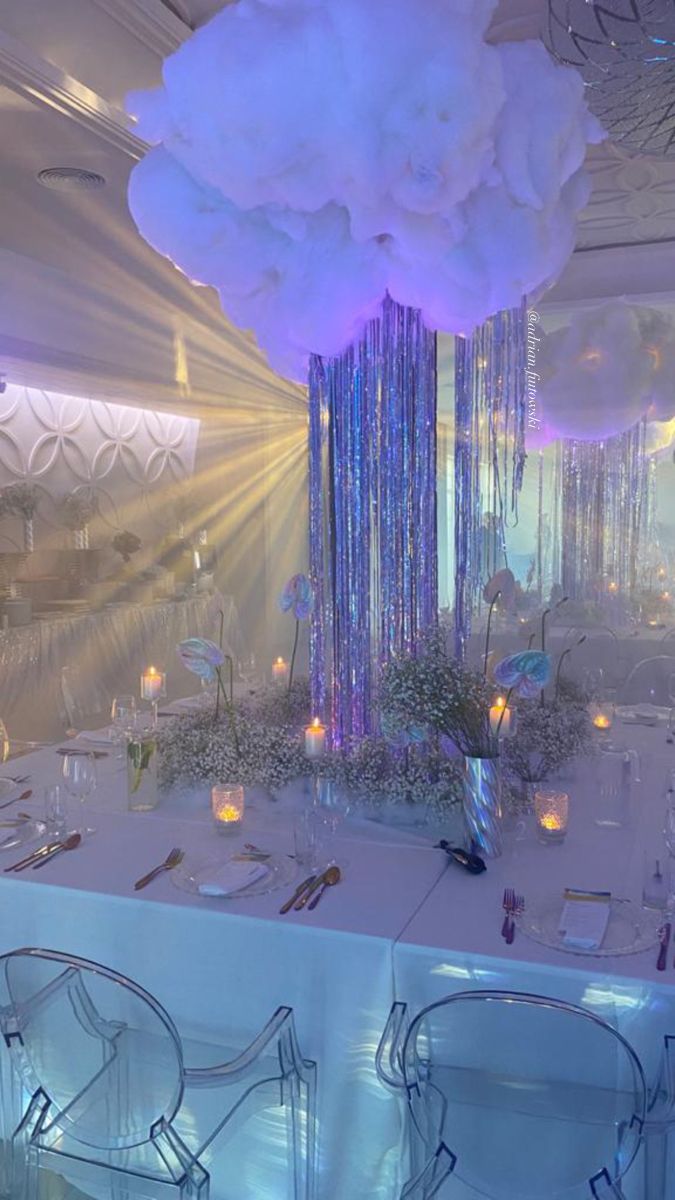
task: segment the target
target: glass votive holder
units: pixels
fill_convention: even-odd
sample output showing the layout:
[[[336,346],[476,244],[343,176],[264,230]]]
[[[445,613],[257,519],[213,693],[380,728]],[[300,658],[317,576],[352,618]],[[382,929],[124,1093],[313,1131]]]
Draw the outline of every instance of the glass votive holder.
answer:
[[[600,734],[610,731],[614,722],[615,710],[614,703],[597,701],[599,702],[592,702],[589,706],[589,713],[594,727]]]
[[[225,783],[213,785],[211,792],[211,807],[215,825],[218,830],[223,833],[236,833],[241,829],[244,811],[244,790],[241,785]]]
[[[547,844],[555,844],[563,841],[567,832],[569,812],[569,798],[566,793],[546,790],[537,790],[534,797],[534,807],[537,832],[540,841]]]

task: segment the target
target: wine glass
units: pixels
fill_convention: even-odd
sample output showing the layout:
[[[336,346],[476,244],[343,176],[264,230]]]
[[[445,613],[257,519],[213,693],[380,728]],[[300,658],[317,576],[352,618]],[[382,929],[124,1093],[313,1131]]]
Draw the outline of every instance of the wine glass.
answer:
[[[250,687],[254,684],[257,678],[257,664],[256,657],[254,653],[244,654],[237,662],[238,673],[241,679]]]
[[[584,673],[582,680],[582,686],[585,693],[592,699],[598,699],[603,695],[604,687],[604,672],[601,667],[587,669]]]
[[[70,795],[80,802],[82,814],[82,826],[80,830],[81,834],[94,834],[95,828],[85,826],[84,805],[86,799],[95,789],[97,785],[97,778],[96,761],[94,755],[79,753],[64,754],[62,772],[66,789]]]
[[[131,694],[127,694],[114,697],[111,708],[111,718],[113,726],[113,737],[118,747],[117,758],[124,758],[124,746],[126,739],[135,731],[137,713],[135,697]]]

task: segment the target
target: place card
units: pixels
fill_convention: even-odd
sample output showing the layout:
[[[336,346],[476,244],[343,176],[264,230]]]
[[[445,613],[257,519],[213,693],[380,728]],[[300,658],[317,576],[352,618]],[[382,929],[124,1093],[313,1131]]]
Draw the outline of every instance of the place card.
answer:
[[[596,949],[601,946],[604,939],[610,914],[611,893],[603,891],[584,891],[567,888],[564,892],[564,904],[558,929],[565,944],[588,950]]]

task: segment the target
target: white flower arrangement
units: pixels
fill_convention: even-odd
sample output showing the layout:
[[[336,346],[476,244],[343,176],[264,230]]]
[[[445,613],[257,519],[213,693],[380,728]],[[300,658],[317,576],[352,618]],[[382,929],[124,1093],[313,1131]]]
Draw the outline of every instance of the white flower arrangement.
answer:
[[[561,689],[559,695],[551,701],[521,701],[517,706],[516,733],[505,742],[503,756],[507,770],[523,783],[535,783],[544,780],[571,760],[590,754],[593,747],[593,726],[586,706],[575,698],[567,698]]]
[[[459,760],[447,758],[432,746],[418,744],[398,751],[383,737],[372,736],[363,739],[353,746],[332,755],[325,770],[348,795],[372,808],[383,808],[393,805],[426,807],[435,817],[444,818],[462,799],[462,770]]]
[[[181,786],[190,786],[221,781],[278,788],[307,773],[309,768],[300,739],[285,728],[257,720],[235,708],[234,718],[236,725],[238,750],[232,735],[231,719],[227,713],[217,719],[213,709],[203,710],[166,723],[158,735],[160,758],[159,776],[161,786],[166,789]]]
[[[380,683],[379,696],[383,725],[388,734],[399,733],[417,743],[431,734],[448,737],[461,753],[470,756],[494,756],[497,752],[497,742],[490,725],[489,712],[494,690],[481,673],[466,667],[447,653],[444,633],[435,628],[426,634],[418,655],[394,659],[384,667]]]

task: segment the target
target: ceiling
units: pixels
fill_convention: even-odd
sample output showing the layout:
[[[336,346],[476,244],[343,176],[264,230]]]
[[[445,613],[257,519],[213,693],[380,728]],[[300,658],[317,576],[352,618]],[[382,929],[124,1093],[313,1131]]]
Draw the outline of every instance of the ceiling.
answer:
[[[235,403],[254,420],[263,406],[295,413],[303,402],[303,391],[271,373],[251,337],[233,328],[222,315],[214,292],[196,287],[150,249],[137,234],[126,208],[128,172],[144,151],[122,109],[127,91],[159,84],[162,59],[223,5],[222,0],[20,0],[0,0],[0,167],[3,183],[0,205],[0,268],[2,275],[0,318],[0,367],[10,378],[42,386],[213,414]],[[577,251],[562,279],[545,300],[551,307],[609,295],[672,296],[675,259],[675,161],[629,157],[608,143],[588,156],[594,194],[580,221]],[[537,36],[544,0],[501,0],[492,27],[492,40]],[[36,180],[37,171],[54,166],[78,166],[105,176],[106,186],[95,191],[67,192],[45,189]]]

